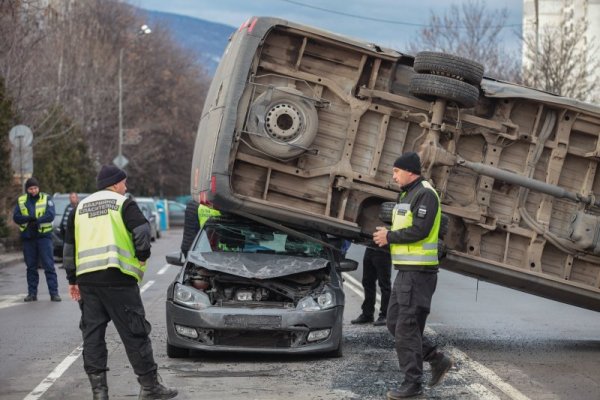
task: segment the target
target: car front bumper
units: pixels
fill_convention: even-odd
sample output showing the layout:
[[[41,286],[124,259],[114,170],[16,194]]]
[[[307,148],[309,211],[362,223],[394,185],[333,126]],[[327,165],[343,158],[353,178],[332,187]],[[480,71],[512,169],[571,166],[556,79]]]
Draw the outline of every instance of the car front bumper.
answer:
[[[342,335],[343,306],[337,306],[326,310],[306,312],[294,309],[226,307],[213,306],[203,310],[195,310],[183,307],[168,300],[166,304],[166,314],[168,343],[173,346],[204,351],[282,353],[319,353],[333,351],[340,346]],[[309,335],[323,334],[329,329],[328,336],[312,341],[308,340]],[[187,335],[177,331],[176,326],[185,328]],[[190,332],[197,334],[197,338],[188,337]]]

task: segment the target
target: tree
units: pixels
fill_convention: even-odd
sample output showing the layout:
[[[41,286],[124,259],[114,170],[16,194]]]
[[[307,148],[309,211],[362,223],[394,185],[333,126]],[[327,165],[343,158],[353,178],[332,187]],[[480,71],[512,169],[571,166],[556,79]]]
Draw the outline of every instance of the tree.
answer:
[[[15,118],[12,107],[12,103],[6,94],[3,80],[0,76],[0,186],[2,189],[0,192],[0,238],[7,237],[9,232],[7,222],[9,212],[18,192],[18,186],[13,184],[12,179],[12,171],[10,161],[10,146],[8,138],[8,132],[15,123]]]
[[[209,79],[202,69],[171,37],[166,28],[152,27],[153,33],[143,38],[137,36],[137,30],[145,21],[145,14],[120,0],[88,0],[81,2],[66,2],[38,0],[7,0],[0,2],[0,70],[0,77],[5,77],[7,90],[14,102],[14,108],[24,124],[31,126],[37,144],[34,148],[35,158],[42,157],[41,151],[63,155],[63,145],[73,139],[73,133],[81,136],[88,148],[88,156],[79,161],[89,163],[96,170],[103,164],[111,163],[118,152],[118,76],[121,69],[123,86],[123,126],[126,131],[139,131],[140,143],[123,145],[123,153],[129,160],[127,171],[136,194],[176,195],[188,192],[193,143]],[[49,179],[56,179],[47,174],[59,172],[48,164],[36,163],[36,175],[44,174]],[[62,173],[72,173],[75,169],[63,168]],[[123,63],[119,62],[119,54],[123,54]],[[74,183],[80,178],[72,176]]]
[[[446,13],[441,15],[431,11],[428,25],[421,29],[419,35],[409,45],[410,51],[414,53],[427,50],[448,53],[456,55],[480,62],[484,65],[486,76],[505,80],[520,81],[520,55],[510,51],[502,45],[501,34],[506,25],[509,11],[505,8],[493,10],[488,10],[482,0],[470,0],[460,6],[452,5]]]
[[[55,192],[95,192],[95,172],[88,154],[88,148],[80,129],[64,116],[61,109],[51,111],[51,116],[45,120],[44,125],[37,131],[50,132],[41,138],[34,137],[33,147],[34,151],[34,176],[39,180],[43,190],[51,194]],[[53,138],[52,132],[58,133]]]
[[[600,49],[593,39],[586,38],[588,23],[586,19],[580,19],[571,24],[563,20],[559,26],[546,26],[537,38],[535,32],[524,38],[524,51],[526,60],[523,70],[524,81],[526,85],[564,96],[586,101],[599,102],[600,96],[596,93],[600,85],[600,75],[593,76],[592,72],[600,69],[600,62],[596,55]]]

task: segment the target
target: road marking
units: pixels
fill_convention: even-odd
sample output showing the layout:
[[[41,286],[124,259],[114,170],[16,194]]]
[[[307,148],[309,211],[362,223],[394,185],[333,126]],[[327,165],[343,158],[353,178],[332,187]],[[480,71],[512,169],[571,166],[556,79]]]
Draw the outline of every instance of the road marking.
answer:
[[[158,275],[162,275],[167,271],[170,266],[171,265],[167,263],[167,264],[164,265],[157,273]]]
[[[81,354],[84,346],[80,345],[67,356],[45,379],[31,392],[23,399],[26,400],[36,400],[40,398],[69,367]]]
[[[23,294],[19,294],[15,295],[4,295],[0,297],[0,309],[6,308],[17,305],[26,303],[22,299],[27,295]]]
[[[143,293],[156,282],[153,280],[151,280],[147,282],[140,288],[140,292]]]
[[[72,351],[47,377],[26,396],[23,400],[37,400],[41,398],[44,393],[48,390],[79,357],[83,351],[83,344],[80,344],[77,348]],[[143,293],[156,282],[153,280],[149,280],[139,291]]]
[[[450,354],[461,363],[464,369],[470,369],[478,374],[491,385],[498,389],[512,400],[531,400],[515,388],[509,384],[505,382],[496,374],[492,370],[473,360],[465,353],[454,347],[446,346]],[[476,383],[468,384],[466,377],[462,376],[470,391],[480,399],[493,400],[500,399],[494,394],[482,385]],[[348,287],[359,296],[364,299],[364,291],[360,282],[347,273],[342,273]],[[426,325],[425,332],[429,335],[434,336],[439,334]],[[380,307],[380,297],[378,293],[375,306]]]

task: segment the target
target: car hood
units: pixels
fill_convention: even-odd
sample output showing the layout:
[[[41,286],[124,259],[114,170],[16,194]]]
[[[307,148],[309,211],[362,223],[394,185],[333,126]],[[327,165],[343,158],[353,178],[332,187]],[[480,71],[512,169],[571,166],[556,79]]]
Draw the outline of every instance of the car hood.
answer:
[[[322,258],[318,258],[286,256],[272,254],[246,253],[206,252],[202,253],[196,252],[190,252],[188,256],[188,260],[209,270],[221,272],[248,278],[267,279],[290,275],[298,273],[322,269],[326,267],[329,261]]]

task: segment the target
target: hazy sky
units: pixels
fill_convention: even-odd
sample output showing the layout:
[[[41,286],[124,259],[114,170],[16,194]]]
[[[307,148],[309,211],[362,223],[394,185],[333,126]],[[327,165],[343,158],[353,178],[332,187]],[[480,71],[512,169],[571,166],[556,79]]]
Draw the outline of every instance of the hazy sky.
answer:
[[[407,43],[416,36],[419,30],[428,20],[432,10],[439,14],[454,4],[460,5],[464,2],[459,0],[284,0],[126,0],[131,4],[147,9],[185,15],[238,27],[251,16],[273,16],[335,32],[402,51],[407,49]],[[513,47],[518,42],[516,32],[521,30],[523,0],[505,0],[501,2],[489,0],[482,0],[490,10],[505,7],[509,10],[508,26],[503,31],[507,47]]]

